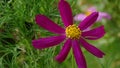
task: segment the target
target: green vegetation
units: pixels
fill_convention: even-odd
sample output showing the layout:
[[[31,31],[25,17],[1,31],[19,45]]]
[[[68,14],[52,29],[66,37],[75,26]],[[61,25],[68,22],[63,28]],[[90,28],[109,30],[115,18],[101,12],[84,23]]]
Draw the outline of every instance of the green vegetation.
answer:
[[[76,64],[73,58],[72,57],[72,53],[69,53],[69,54],[66,60],[61,64],[58,63],[54,60],[53,59],[59,52],[61,48],[62,44],[61,44],[58,46],[41,50],[36,49],[32,46],[31,42],[33,39],[37,39],[41,37],[44,37],[54,35],[40,27],[36,24],[34,19],[36,14],[43,14],[45,15],[61,26],[63,26],[63,24],[61,20],[57,6],[59,1],[57,0],[0,0],[0,68],[77,68]],[[92,4],[98,7],[98,10],[101,11],[108,12],[112,17],[112,19],[110,20],[104,20],[101,22],[96,23],[94,27],[98,26],[102,24],[105,25],[106,34],[102,39],[95,41],[88,41],[91,43],[95,45],[100,49],[105,52],[106,55],[101,59],[99,59],[92,55],[87,51],[84,48],[82,49],[87,61],[88,68],[120,68],[120,22],[120,0],[84,0],[86,4],[87,3]],[[79,2],[76,0],[67,0],[70,4],[72,8],[73,12],[73,15],[75,15],[82,12],[83,11],[79,8],[82,8],[82,4],[78,7],[77,3]],[[82,2],[82,0],[79,1]],[[84,3],[83,7],[85,5]]]

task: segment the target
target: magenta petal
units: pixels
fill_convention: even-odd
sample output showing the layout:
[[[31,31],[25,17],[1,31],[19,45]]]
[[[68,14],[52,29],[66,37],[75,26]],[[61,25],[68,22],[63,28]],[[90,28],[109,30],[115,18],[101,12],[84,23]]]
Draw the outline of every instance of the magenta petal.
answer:
[[[81,21],[85,19],[86,17],[86,15],[84,14],[79,14],[75,16],[74,19],[76,21]]]
[[[105,33],[104,26],[101,26],[92,30],[87,31],[82,33],[82,36],[86,39],[95,40],[100,38],[104,36]]]
[[[71,48],[71,40],[69,38],[64,44],[64,46],[63,46],[61,51],[60,52],[55,58],[59,63],[62,63],[66,58]]]
[[[84,48],[94,55],[98,57],[98,58],[102,58],[105,54],[97,48],[94,46],[90,44],[83,39],[81,37],[80,42]]]
[[[46,17],[47,16],[41,15],[37,15],[36,18],[36,23],[40,26],[46,29],[46,30],[50,30],[48,31],[59,34],[63,34],[65,30],[61,27],[59,26],[55,23]]]
[[[92,12],[97,12],[97,10],[95,6],[93,6],[89,8],[88,7],[87,11]]]
[[[90,31],[91,30],[91,26],[87,28],[82,31],[82,33],[83,35],[83,32]]]
[[[78,66],[78,68],[87,68],[86,62],[80,47],[78,41],[74,40],[73,39],[72,46],[74,55],[76,62]]]
[[[70,6],[66,1],[62,0],[59,2],[59,9],[61,17],[63,22],[66,27],[73,24],[73,20],[71,7]]]
[[[79,24],[79,28],[82,30],[86,29],[87,28],[93,24],[94,24],[98,16],[98,12],[93,12],[92,14],[88,16]]]
[[[100,21],[104,18],[109,19],[107,20],[111,19],[111,16],[107,13],[103,12],[99,12],[99,15],[97,21]]]
[[[38,49],[48,48],[49,47],[54,46],[62,42],[65,38],[65,36],[51,36],[53,37],[41,38],[37,40],[33,40],[32,43],[33,46]]]

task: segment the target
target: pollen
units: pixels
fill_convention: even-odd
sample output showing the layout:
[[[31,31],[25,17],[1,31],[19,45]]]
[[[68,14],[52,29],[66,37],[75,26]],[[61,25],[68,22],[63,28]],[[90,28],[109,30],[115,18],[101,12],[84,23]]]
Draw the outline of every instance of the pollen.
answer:
[[[72,39],[79,39],[81,35],[81,31],[79,27],[78,29],[78,25],[77,27],[74,23],[73,25],[69,25],[66,29],[65,31],[66,33],[66,37]]]
[[[87,16],[88,16],[93,12],[88,11],[84,14]]]

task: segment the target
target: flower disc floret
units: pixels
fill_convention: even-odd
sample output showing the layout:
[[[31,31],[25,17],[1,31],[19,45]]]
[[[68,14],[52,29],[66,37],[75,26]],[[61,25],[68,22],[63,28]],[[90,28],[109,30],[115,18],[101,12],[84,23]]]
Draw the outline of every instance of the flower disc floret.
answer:
[[[79,39],[81,35],[81,31],[79,27],[78,29],[78,25],[77,27],[74,23],[73,25],[69,25],[66,29],[65,31],[66,33],[66,37],[72,39]]]

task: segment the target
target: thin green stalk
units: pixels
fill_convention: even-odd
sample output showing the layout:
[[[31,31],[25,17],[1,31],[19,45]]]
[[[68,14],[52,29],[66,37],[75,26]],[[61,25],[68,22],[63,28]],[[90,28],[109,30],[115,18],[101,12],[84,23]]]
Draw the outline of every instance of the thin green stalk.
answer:
[[[72,61],[72,68],[75,68],[74,56],[72,51],[71,49],[71,53],[72,59],[71,58]]]

